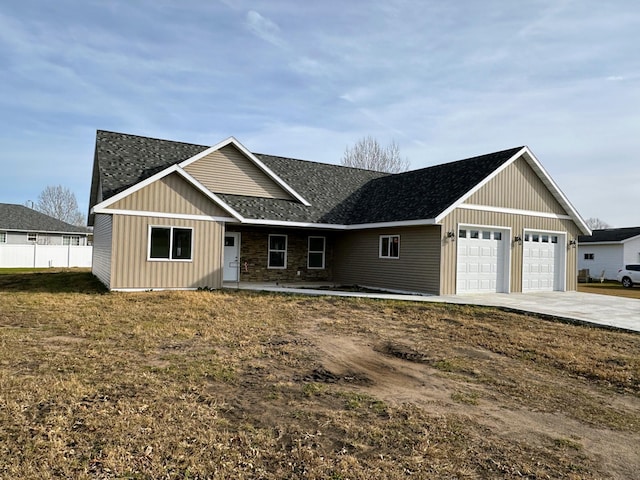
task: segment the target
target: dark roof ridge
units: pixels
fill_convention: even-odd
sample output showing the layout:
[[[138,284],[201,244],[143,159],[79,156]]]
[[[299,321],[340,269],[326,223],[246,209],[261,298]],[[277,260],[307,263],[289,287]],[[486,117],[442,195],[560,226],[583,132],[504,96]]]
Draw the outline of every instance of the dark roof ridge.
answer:
[[[98,133],[102,133],[133,137],[155,141],[169,142],[176,144],[187,145],[196,147],[209,148],[214,145],[204,145],[188,142],[179,141],[168,139],[143,135],[134,134],[122,132],[113,131],[101,129],[97,129],[96,132]]]
[[[460,159],[452,161],[434,164],[429,166],[397,173],[392,175],[401,175],[415,173],[420,172],[436,167],[448,167],[453,166],[462,162],[472,161],[476,161],[480,159],[492,156],[496,156],[504,154],[508,152],[513,152],[514,155],[521,150],[527,146],[520,146],[518,147],[514,147],[488,153]]]
[[[269,157],[289,161],[295,161],[308,163],[335,167],[365,172],[372,172],[377,174],[388,175],[393,175],[392,173],[381,171],[362,168],[356,167],[347,166],[339,164],[303,159],[296,158],[278,155],[251,152],[259,158],[264,157]]]

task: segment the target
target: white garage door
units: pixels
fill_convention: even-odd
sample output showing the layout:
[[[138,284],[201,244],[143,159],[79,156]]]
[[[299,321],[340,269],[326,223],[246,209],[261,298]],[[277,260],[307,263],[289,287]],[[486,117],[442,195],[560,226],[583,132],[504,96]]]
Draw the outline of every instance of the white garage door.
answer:
[[[525,232],[523,246],[523,292],[532,291],[550,291],[563,289],[562,279],[564,275],[564,259],[562,253],[564,238],[555,233],[545,232]]]
[[[460,228],[458,234],[457,281],[457,294],[472,293],[504,292],[508,291],[506,284],[508,276],[505,270],[508,266],[508,244],[507,231],[495,229],[469,227],[471,228]]]

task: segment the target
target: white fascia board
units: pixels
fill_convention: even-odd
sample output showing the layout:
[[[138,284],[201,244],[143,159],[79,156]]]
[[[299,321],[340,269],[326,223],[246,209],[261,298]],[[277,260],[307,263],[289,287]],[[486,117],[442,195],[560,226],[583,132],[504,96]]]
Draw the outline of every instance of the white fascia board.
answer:
[[[177,173],[181,176],[196,189],[202,193],[224,210],[234,217],[234,220],[242,221],[242,216],[209,190],[193,177],[185,171],[179,165],[175,164],[138,183],[98,204],[93,207],[89,213],[112,213],[117,211],[109,208],[112,205],[122,199],[173,173]],[[118,209],[118,213],[123,212]]]
[[[105,208],[95,211],[96,214],[102,214],[130,216],[152,217],[172,219],[178,219],[204,221],[209,221],[235,223],[239,223],[238,219],[231,217],[226,217],[190,214],[185,214],[162,212],[118,209]]]
[[[31,233],[44,234],[42,235],[49,234],[64,235],[71,236],[87,236],[93,232],[79,232],[57,231],[38,230],[20,229],[7,229],[0,227],[0,231],[10,233],[8,232],[19,233]]]
[[[454,210],[464,203],[466,200],[483,187],[516,160],[527,149],[524,147],[516,153],[482,181],[476,185],[436,217],[435,222],[439,223]]]
[[[579,226],[583,234],[588,235],[592,234],[591,230],[571,203],[562,191],[528,147],[524,147],[523,152],[527,154],[524,157],[527,162],[534,170],[549,189],[554,196],[564,208],[568,210],[572,220]]]
[[[578,242],[578,245],[581,246],[585,247],[592,246],[607,246],[618,245],[622,245],[623,241],[603,241],[599,242],[581,242],[583,243]]]
[[[394,228],[411,226],[436,225],[435,219],[425,219],[405,221],[388,222],[384,222],[365,224],[350,225],[338,224],[326,224],[305,222],[276,221],[259,219],[244,219],[242,223],[248,225],[273,226],[323,229],[347,231],[352,230],[359,230],[381,228]]]
[[[630,237],[621,241],[620,243],[625,243],[636,240],[640,239],[640,235],[635,235],[637,236]]]
[[[98,213],[99,210],[103,210],[118,201],[142,189],[158,180],[163,178],[168,175],[175,172],[180,168],[175,164],[167,168],[138,183],[137,183],[115,195],[114,195],[92,207],[90,213]]]
[[[467,204],[462,204],[457,207],[461,209],[477,210],[488,211],[498,213],[514,214],[538,217],[571,220],[574,218],[569,215],[564,215],[547,212],[541,212],[509,208],[488,206],[487,205]]]
[[[232,136],[194,156],[184,161],[179,164],[182,169],[194,162],[220,149],[231,144],[241,151],[244,155],[277,184],[287,192],[306,206],[312,205],[270,169],[236,139]]]

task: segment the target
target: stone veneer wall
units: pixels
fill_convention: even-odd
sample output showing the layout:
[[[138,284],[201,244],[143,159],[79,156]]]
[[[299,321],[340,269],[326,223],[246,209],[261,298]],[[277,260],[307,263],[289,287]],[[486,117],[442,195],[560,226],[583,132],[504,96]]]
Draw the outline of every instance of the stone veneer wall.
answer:
[[[230,233],[237,232],[241,233],[240,246],[240,281],[265,282],[332,281],[333,277],[332,266],[333,261],[334,237],[332,233],[316,232],[312,230],[302,231],[263,228],[247,229],[234,228],[227,225],[226,231]],[[276,234],[287,235],[287,269],[268,269],[268,238],[270,234]],[[325,250],[325,269],[307,269],[308,236],[322,236],[326,237]]]

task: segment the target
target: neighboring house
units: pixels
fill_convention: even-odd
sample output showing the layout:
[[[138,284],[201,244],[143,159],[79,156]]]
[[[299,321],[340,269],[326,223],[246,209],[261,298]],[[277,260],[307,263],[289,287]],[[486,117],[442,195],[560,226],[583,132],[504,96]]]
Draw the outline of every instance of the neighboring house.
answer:
[[[0,203],[0,268],[11,267],[84,266],[90,266],[91,256],[91,248],[87,246],[87,240],[90,232],[87,228],[71,225],[22,205]]]
[[[62,221],[22,205],[0,203],[0,244],[19,244],[56,245],[69,245],[80,246],[87,245],[87,238],[90,232],[87,228],[71,225]]]
[[[91,187],[89,224],[94,226],[93,273],[111,290],[174,289],[223,286],[223,281],[276,282],[323,281],[429,294],[460,294],[476,292],[515,292],[543,290],[576,290],[576,238],[591,231],[527,146],[394,175],[255,153],[251,153],[233,137],[209,147],[98,130]]]
[[[588,269],[591,278],[601,278],[604,271],[604,279],[615,280],[617,273],[625,264],[640,263],[640,227],[629,227],[627,228],[613,228],[593,230],[592,236],[579,236],[578,255],[578,266],[579,270]]]

